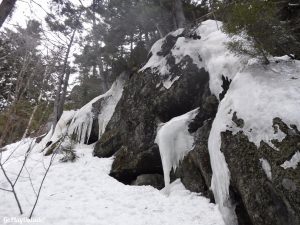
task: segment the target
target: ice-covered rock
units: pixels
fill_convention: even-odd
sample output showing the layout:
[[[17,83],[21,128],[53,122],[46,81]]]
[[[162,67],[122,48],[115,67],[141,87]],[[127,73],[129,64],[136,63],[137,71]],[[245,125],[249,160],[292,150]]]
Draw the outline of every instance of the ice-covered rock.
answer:
[[[109,90],[105,93],[95,98],[88,103],[77,111],[76,112],[70,124],[68,131],[68,135],[74,135],[76,140],[80,143],[87,143],[90,138],[91,133],[92,129],[93,123],[96,123],[98,127],[98,140],[104,132],[107,125],[114,112],[116,106],[122,95],[123,87],[127,77],[127,73],[125,72],[120,75],[118,79],[114,82]]]
[[[68,145],[69,142],[80,143],[91,143],[91,134],[93,130],[94,142],[98,140],[104,132],[106,127],[114,112],[116,106],[122,95],[124,84],[127,78],[128,78],[128,74],[124,71],[113,84],[111,88],[106,93],[95,98],[78,110],[64,111],[53,132],[53,126],[50,130],[45,136],[38,144],[35,148],[37,148],[44,151],[46,155],[52,154],[52,150],[57,143],[64,139],[62,145]]]
[[[175,171],[178,166],[180,161],[184,158],[189,151],[191,151],[194,143],[194,138],[192,134],[188,131],[190,122],[197,114],[199,109],[195,109],[183,115],[174,118],[164,124],[160,124],[158,130],[157,135],[155,141],[158,144],[161,157],[164,174],[165,187],[167,188],[170,183],[170,173],[173,168]]]
[[[222,31],[220,22],[209,20],[200,24],[198,28],[168,34],[153,45],[150,59],[140,71],[132,76],[128,84],[105,133],[97,144],[94,153],[99,157],[115,155],[115,160],[112,167],[111,175],[128,184],[142,173],[161,173],[162,166],[158,158],[158,147],[153,143],[156,136],[157,120],[165,123],[173,118],[184,114],[197,107],[201,109],[189,129],[196,132],[196,142],[193,150],[188,153],[173,175],[182,179],[184,185],[192,189],[207,192],[211,189],[227,224],[282,224],[286,223],[296,225],[299,221],[300,207],[298,202],[300,186],[297,152],[299,151],[300,100],[300,61],[290,61],[287,57],[271,57],[269,65],[262,65],[259,61],[245,57],[237,57],[227,50],[226,43],[231,40]],[[217,103],[207,104],[212,94],[220,103],[216,114]],[[169,169],[164,178],[169,180]],[[163,149],[173,149],[167,144]],[[200,186],[194,184],[199,180]],[[173,161],[169,160],[169,168]]]

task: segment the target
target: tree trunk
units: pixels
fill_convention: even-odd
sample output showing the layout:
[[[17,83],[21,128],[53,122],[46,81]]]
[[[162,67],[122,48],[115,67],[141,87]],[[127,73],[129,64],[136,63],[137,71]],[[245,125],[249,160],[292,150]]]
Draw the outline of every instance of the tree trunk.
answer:
[[[3,0],[0,6],[0,28],[1,28],[4,22],[9,15],[13,8],[16,2],[16,0]]]
[[[159,0],[159,4],[161,9],[160,10],[160,22],[155,24],[157,31],[159,32],[160,38],[162,38],[170,31],[169,28],[170,28],[169,25],[170,25],[169,22],[168,17],[167,19],[165,14],[166,12],[166,8],[165,10],[163,0]]]
[[[66,97],[62,95],[64,94],[65,96],[66,92],[61,93],[63,83],[65,83],[68,82],[69,79],[69,75],[67,74],[66,73],[67,69],[68,63],[68,58],[70,53],[71,47],[73,43],[76,31],[76,29],[74,29],[69,43],[67,49],[66,54],[64,60],[61,76],[59,80],[58,87],[54,103],[54,111],[53,132],[54,132],[56,125],[60,118],[62,114],[61,108],[63,108],[64,107],[60,105],[63,104],[64,104],[65,98]],[[66,78],[68,75],[68,79],[64,79],[64,75],[66,74]],[[69,84],[67,83],[67,85],[66,86]],[[65,86],[64,89],[66,88]]]
[[[53,116],[54,114],[53,121],[53,127],[52,131],[54,132],[54,130],[59,119],[59,115],[58,117],[59,111],[59,105],[61,94],[62,87],[63,83],[63,78],[64,74],[61,74],[61,77],[59,77],[57,88],[56,94],[54,102],[54,107]]]
[[[133,41],[134,37],[132,36],[134,36],[133,32],[130,36],[130,55],[132,55],[133,49],[133,45],[134,39]]]
[[[162,25],[158,24],[156,24],[156,27],[159,33],[161,39],[162,38],[167,34],[167,32],[163,27]]]
[[[95,39],[96,27],[96,16],[95,14],[96,2],[97,1],[93,0],[92,6],[93,18],[92,23],[93,37],[92,44],[93,42],[93,47],[94,51],[95,49],[99,49],[98,46],[97,40]],[[92,67],[93,69],[93,77],[96,77],[97,75],[97,69],[96,71],[97,65],[97,64],[95,60]]]
[[[29,120],[27,126],[23,135],[22,139],[26,138],[26,136],[27,136],[31,125],[36,112],[39,105],[41,101],[43,94],[43,89],[41,89],[39,95],[37,102],[37,104],[35,105]],[[46,66],[43,76],[43,88],[45,84],[48,80],[48,75],[47,77],[48,71],[48,67]]]
[[[59,118],[60,118],[63,112],[64,105],[66,97],[68,84],[70,75],[70,69],[69,67],[66,71],[66,74],[64,78],[63,88],[61,96],[59,103],[59,113],[58,111]]]
[[[182,3],[182,0],[174,0],[174,14],[176,22],[176,29],[185,27],[186,21],[184,14]]]
[[[146,50],[149,51],[151,47],[151,45],[149,37],[149,33],[147,32],[145,32],[145,42]]]
[[[100,61],[98,66],[99,66],[100,73],[102,84],[102,90],[104,94],[109,88],[107,76],[105,74],[103,68],[103,63],[101,62]]]

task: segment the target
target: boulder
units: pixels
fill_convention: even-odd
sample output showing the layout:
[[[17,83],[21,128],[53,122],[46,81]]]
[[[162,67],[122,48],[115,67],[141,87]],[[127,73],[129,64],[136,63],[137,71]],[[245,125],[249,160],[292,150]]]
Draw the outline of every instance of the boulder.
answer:
[[[176,116],[178,116],[202,105],[203,99],[203,95],[207,96],[209,76],[207,72],[203,69],[199,69],[187,55],[180,63],[175,65],[175,59],[170,52],[178,37],[172,38],[166,38],[161,54],[168,55],[171,77],[179,77],[170,88],[165,88],[163,84],[164,77],[156,72],[149,69],[132,74],[130,79],[124,89],[123,94],[107,127],[105,132],[95,146],[94,151],[94,155],[98,157],[109,157],[114,155],[115,157],[110,174],[117,179],[125,183],[131,183],[137,176],[147,173],[157,173],[162,174],[162,166],[158,148],[154,142],[156,136],[157,126],[160,122],[165,122]]]
[[[160,190],[164,187],[164,180],[163,175],[159,174],[141,174],[143,175],[139,175],[131,184],[132,185],[140,186],[149,185],[154,187]]]

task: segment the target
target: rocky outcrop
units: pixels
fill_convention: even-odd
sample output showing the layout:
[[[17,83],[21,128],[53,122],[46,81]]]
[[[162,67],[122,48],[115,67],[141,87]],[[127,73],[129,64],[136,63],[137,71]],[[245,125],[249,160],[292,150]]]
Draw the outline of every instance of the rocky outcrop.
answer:
[[[156,134],[157,126],[158,122],[165,122],[176,116],[180,115],[193,109],[201,105],[203,100],[203,94],[207,95],[209,78],[207,72],[203,69],[199,69],[188,56],[180,64],[170,68],[174,77],[178,74],[186,74],[179,79],[167,90],[161,83],[161,76],[150,69],[132,75],[130,80],[125,87],[121,100],[117,106],[114,114],[107,127],[106,131],[95,146],[94,155],[100,157],[107,157],[115,155],[115,159],[111,171],[112,176],[125,183],[130,183],[138,176],[145,173],[150,174],[157,173],[162,174],[162,167],[158,147],[154,142]],[[164,50],[169,51],[175,43],[173,39],[177,37],[166,38]],[[169,54],[170,64],[175,65],[175,59]],[[167,54],[166,52],[161,54]]]
[[[123,94],[104,133],[95,145],[94,155],[98,157],[115,157],[110,174],[123,183],[137,185],[151,185],[159,189],[161,189],[162,165],[158,146],[154,142],[159,121],[164,123],[177,116],[199,107],[199,113],[189,125],[189,132],[195,136],[195,142],[193,150],[188,153],[171,176],[172,180],[180,178],[185,187],[192,191],[201,193],[214,201],[214,197],[211,189],[212,171],[208,146],[208,141],[211,130],[218,108],[219,101],[226,98],[226,91],[230,90],[231,80],[223,75],[220,84],[223,90],[218,96],[212,95],[209,86],[209,75],[204,68],[199,68],[187,54],[181,61],[176,63],[176,58],[172,54],[172,50],[178,38],[185,34],[175,36],[171,34],[164,39],[158,55],[166,57],[169,72],[167,76],[163,76],[156,71],[149,68],[139,72],[133,73],[124,88]],[[273,118],[274,132],[279,129],[287,136],[280,142],[272,140],[273,147],[262,141],[259,148],[241,131],[235,133],[229,129],[221,133],[221,151],[225,157],[231,177],[230,182],[230,197],[234,203],[239,225],[299,225],[300,205],[300,167],[283,169],[282,165],[292,157],[300,148],[300,134],[296,126],[284,124],[280,118]],[[245,124],[244,120],[234,111],[231,121],[239,128],[243,128]],[[163,83],[167,78],[172,84],[167,88]],[[200,55],[198,60],[202,61]]]
[[[298,130],[289,128],[278,117],[273,120],[274,126],[278,125],[280,130],[287,135],[282,142],[273,142],[278,149],[277,151],[265,143],[261,143],[261,146],[257,149],[256,145],[250,142],[246,136],[241,132],[234,134],[229,131],[222,133],[222,142],[221,149],[225,156],[231,175],[231,184],[234,195],[239,197],[247,212],[253,224],[296,225],[300,223],[299,219],[300,211],[300,170],[298,166],[296,169],[291,168],[285,169],[281,166],[285,161],[290,159],[293,154],[299,149],[300,138],[300,134]],[[266,174],[262,165],[262,159],[270,165],[270,175]]]

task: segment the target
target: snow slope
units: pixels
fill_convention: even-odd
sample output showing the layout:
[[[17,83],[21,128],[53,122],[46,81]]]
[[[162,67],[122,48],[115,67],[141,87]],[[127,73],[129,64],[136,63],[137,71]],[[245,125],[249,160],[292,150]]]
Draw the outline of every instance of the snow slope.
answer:
[[[52,225],[56,224],[63,225],[94,225],[123,225],[127,224],[134,225],[140,225],[144,224],[153,225],[172,225],[176,224],[185,225],[225,225],[216,205],[209,203],[209,200],[185,189],[179,180],[173,183],[170,188],[170,195],[168,196],[157,190],[149,186],[128,186],[121,183],[108,175],[113,159],[98,158],[92,157],[92,146],[80,145],[76,145],[76,152],[80,159],[72,163],[60,163],[59,159],[62,155],[58,155],[54,162],[46,179],[34,216],[35,219],[39,219],[43,225]],[[31,154],[26,167],[16,187],[22,205],[25,212],[24,217],[28,215],[33,204],[35,197],[32,187],[28,178],[30,173],[34,187],[36,191],[45,171],[44,166],[47,166],[50,158],[46,157],[35,148]],[[9,146],[7,151],[3,153],[4,160],[19,145],[13,156],[5,165],[10,177],[15,177],[17,172],[20,167],[26,147],[31,143],[32,139],[26,139],[21,143],[17,143]],[[15,201],[10,193],[0,191],[0,220],[5,217],[16,217],[20,219]],[[4,178],[2,173],[0,173],[0,187],[5,188],[9,188]]]

